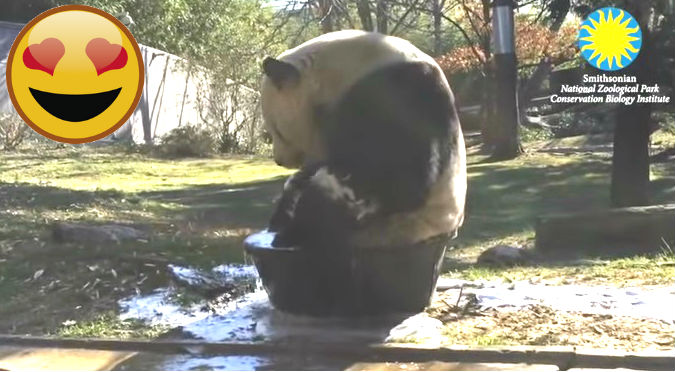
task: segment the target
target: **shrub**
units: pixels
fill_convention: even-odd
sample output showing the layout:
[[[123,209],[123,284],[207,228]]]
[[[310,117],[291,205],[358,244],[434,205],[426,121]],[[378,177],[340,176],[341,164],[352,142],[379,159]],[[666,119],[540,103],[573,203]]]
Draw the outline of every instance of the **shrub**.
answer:
[[[578,32],[578,25],[573,22],[565,24],[557,33],[540,24],[534,23],[524,18],[516,17],[516,32],[516,46],[517,60],[521,66],[536,64],[545,57],[549,58],[553,65],[557,65],[573,58],[577,53],[575,40]],[[454,47],[448,54],[435,58],[445,73],[450,74],[479,70],[485,64],[490,62],[484,52],[475,42],[475,45]]]
[[[545,140],[549,140],[553,137],[553,133],[551,130],[543,128],[531,128],[522,126],[520,131],[521,141],[525,143]]]
[[[659,125],[661,129],[668,133],[675,134],[675,114],[662,112],[657,112],[653,114],[654,122]]]
[[[192,125],[186,125],[172,130],[162,137],[160,144],[156,148],[157,155],[168,157],[205,157],[215,152],[216,148],[216,140],[208,128]]]
[[[583,111],[566,111],[555,115],[551,115],[546,118],[546,122],[551,126],[555,137],[567,137],[586,134],[595,134],[612,132],[616,114],[614,109],[602,107],[596,107]]]
[[[3,150],[7,151],[16,149],[19,146],[30,136],[32,131],[16,113],[0,113],[0,144]]]

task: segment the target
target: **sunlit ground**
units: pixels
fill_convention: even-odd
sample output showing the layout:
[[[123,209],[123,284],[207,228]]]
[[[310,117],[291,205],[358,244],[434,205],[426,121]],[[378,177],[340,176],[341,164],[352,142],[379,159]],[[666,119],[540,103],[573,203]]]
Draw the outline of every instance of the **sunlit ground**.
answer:
[[[207,159],[161,159],[119,147],[66,147],[45,146],[4,154],[0,159],[0,299],[0,333],[60,334],[66,336],[155,337],[166,330],[134,322],[121,322],[117,317],[119,299],[134,293],[144,293],[166,285],[169,280],[165,269],[167,263],[208,268],[227,262],[243,262],[241,243],[244,236],[265,226],[284,179],[290,172],[275,165],[271,160],[252,156],[220,156]],[[580,264],[545,264],[511,268],[493,268],[471,265],[481,251],[496,244],[533,246],[534,218],[541,214],[608,206],[610,159],[605,151],[550,152],[534,150],[543,147],[579,149],[594,141],[579,138],[562,142],[525,144],[531,151],[516,160],[489,164],[477,148],[470,149],[468,218],[448,257],[444,271],[450,276],[468,279],[525,280],[554,284],[577,283],[635,286],[670,284],[675,273],[668,251],[647,256],[587,260]],[[51,226],[55,221],[112,222],[129,224],[152,231],[150,241],[113,245],[57,244],[51,240]],[[659,164],[652,167],[652,196],[656,204],[675,200],[675,164]],[[672,136],[663,134],[657,137],[662,146],[675,142]]]

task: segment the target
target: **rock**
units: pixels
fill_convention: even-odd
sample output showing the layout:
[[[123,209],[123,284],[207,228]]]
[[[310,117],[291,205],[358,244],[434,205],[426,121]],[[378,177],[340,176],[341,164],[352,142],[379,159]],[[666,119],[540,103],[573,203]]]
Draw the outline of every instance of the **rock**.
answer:
[[[529,263],[532,259],[531,253],[521,247],[517,247],[504,245],[498,245],[484,251],[477,259],[477,264],[490,265],[510,266]]]
[[[538,217],[536,223],[536,238],[535,247],[537,251],[545,252],[547,256],[553,253],[565,254],[578,253],[585,255],[632,255],[648,253],[661,253],[664,246],[675,240],[675,204],[666,204],[637,207],[606,209],[548,215]]]
[[[390,330],[389,335],[384,342],[401,343],[417,343],[429,346],[440,345],[442,338],[443,323],[439,320],[431,317],[425,313],[420,313],[408,318],[398,325]]]
[[[119,243],[126,240],[146,240],[150,237],[147,232],[128,226],[116,224],[96,225],[78,224],[58,222],[53,225],[52,232],[53,239],[58,242],[75,242],[98,243]]]

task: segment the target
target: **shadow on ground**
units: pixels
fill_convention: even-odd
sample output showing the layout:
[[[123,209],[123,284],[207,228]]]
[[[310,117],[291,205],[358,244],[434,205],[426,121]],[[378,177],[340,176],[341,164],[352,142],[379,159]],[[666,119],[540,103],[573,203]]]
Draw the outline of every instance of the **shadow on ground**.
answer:
[[[588,157],[581,161],[568,161],[560,162],[551,156],[552,161],[535,165],[528,163],[526,158],[510,166],[503,163],[475,163],[469,165],[469,183],[466,214],[466,219],[456,242],[457,248],[473,250],[474,256],[476,248],[489,248],[489,244],[511,239],[512,243],[531,243],[534,237],[534,225],[538,216],[554,213],[577,212],[608,208],[609,199],[611,163],[608,159],[600,157]],[[651,183],[652,202],[655,204],[673,202],[675,198],[675,169],[669,169]]]
[[[246,235],[265,226],[274,204],[275,197],[282,188],[283,179],[279,177],[263,181],[238,184],[211,184],[164,191],[127,194],[119,191],[85,191],[23,183],[0,183],[0,299],[0,333],[51,333],[67,320],[94,318],[115,310],[119,297],[148,291],[167,285],[170,280],[166,268],[169,263],[190,266],[212,267],[223,263],[244,262],[242,242]],[[150,240],[115,243],[55,243],[51,236],[51,225],[56,221],[91,223],[122,223],[153,231]]]
[[[165,191],[139,193],[140,197],[150,200],[159,200],[166,203],[171,203],[179,206],[183,218],[206,228],[218,227],[259,229],[264,228],[273,208],[275,199],[281,192],[284,178],[276,178],[271,180],[233,185],[211,184]]]

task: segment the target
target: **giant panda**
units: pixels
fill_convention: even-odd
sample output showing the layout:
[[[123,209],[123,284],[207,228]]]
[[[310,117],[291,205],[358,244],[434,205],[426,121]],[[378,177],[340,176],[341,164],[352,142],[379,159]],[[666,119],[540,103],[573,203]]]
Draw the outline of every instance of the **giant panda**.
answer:
[[[274,159],[280,166],[300,169],[286,181],[283,192],[269,224],[269,231],[277,232],[273,246],[296,246],[311,249],[339,249],[343,247],[389,247],[414,244],[439,236],[454,236],[463,222],[466,187],[465,147],[452,91],[441,69],[433,59],[404,39],[375,33],[348,30],[324,34],[285,52],[276,58],[267,57],[263,62],[261,102],[265,126],[272,137]]]

